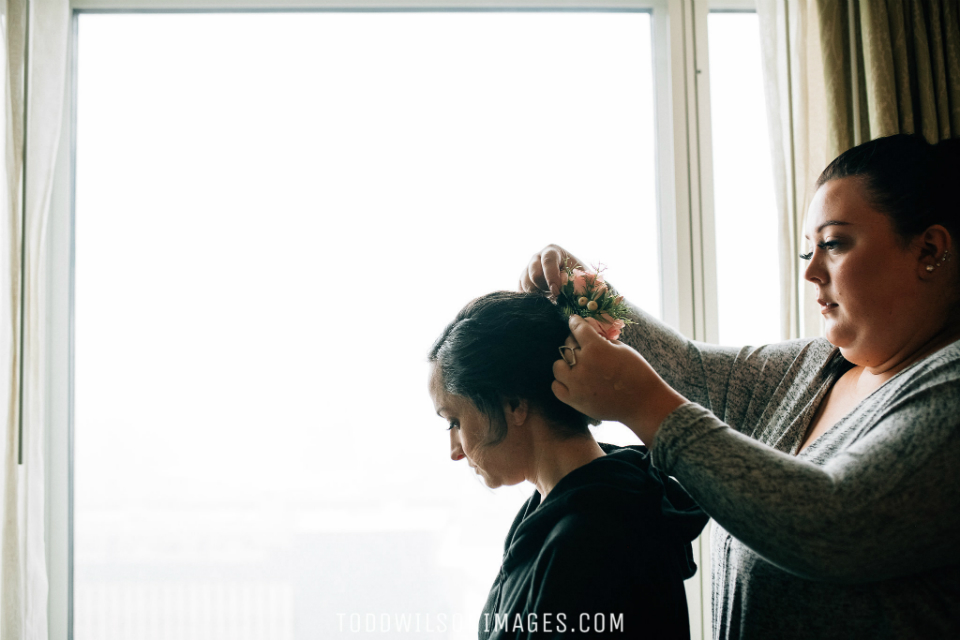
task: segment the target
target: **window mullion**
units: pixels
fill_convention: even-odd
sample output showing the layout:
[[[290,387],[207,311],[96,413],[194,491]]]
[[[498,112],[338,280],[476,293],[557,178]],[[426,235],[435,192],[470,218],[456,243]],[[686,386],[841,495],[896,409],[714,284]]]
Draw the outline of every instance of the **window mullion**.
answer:
[[[64,94],[65,102],[58,153],[52,185],[45,270],[47,286],[46,341],[46,364],[45,381],[47,402],[44,418],[46,436],[44,505],[46,510],[45,533],[48,585],[48,634],[50,638],[72,639],[73,511],[72,469],[73,465],[73,258],[74,254],[73,219],[76,104],[76,54],[77,16],[74,12],[70,30],[68,86]]]
[[[702,144],[704,136],[709,140],[709,119],[705,129],[702,124],[709,112],[708,94],[698,99],[707,79],[698,77],[697,51],[706,52],[706,10],[694,5],[694,0],[668,0],[665,7],[654,9],[653,14],[659,144],[658,159],[660,176],[662,307],[664,320],[692,339],[717,341],[717,312],[713,242],[712,189],[709,147]],[[692,545],[699,569],[695,577],[685,583],[693,638],[712,638],[709,527]]]
[[[659,86],[668,86],[669,109],[658,98],[658,116],[669,118],[668,126],[658,125],[661,135],[672,135],[670,149],[660,146],[660,166],[672,168],[672,172],[661,171],[661,209],[673,213],[662,220],[664,318],[688,337],[698,340],[717,342],[716,266],[713,233],[712,186],[709,139],[709,95],[707,91],[706,61],[699,58],[706,56],[706,4],[687,0],[670,0],[667,12],[670,18],[661,35],[669,40],[669,73],[664,84],[658,75]]]
[[[699,273],[700,279],[698,296],[701,302],[698,320],[702,327],[701,340],[712,343],[719,343],[719,316],[718,312],[717,265],[714,206],[713,157],[711,123],[710,76],[708,38],[708,18],[709,0],[693,0],[693,15],[694,69],[696,108],[695,112],[697,136],[696,142],[698,175],[699,209],[693,212],[694,219],[698,221],[698,234],[701,249],[698,253],[701,260]]]

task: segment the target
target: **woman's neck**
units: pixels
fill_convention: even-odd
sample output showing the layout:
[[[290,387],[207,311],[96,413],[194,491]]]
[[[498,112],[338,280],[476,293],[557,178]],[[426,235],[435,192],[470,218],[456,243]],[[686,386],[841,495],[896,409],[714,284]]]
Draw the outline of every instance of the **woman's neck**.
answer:
[[[904,353],[898,354],[889,361],[878,367],[858,367],[862,370],[858,387],[870,387],[877,388],[903,370],[960,339],[960,323],[952,322],[922,342],[909,349],[905,349]]]
[[[527,479],[535,485],[543,500],[562,478],[574,470],[606,454],[590,433],[583,437],[576,437],[564,439],[558,439],[551,434],[538,442],[534,449],[534,456],[531,467],[531,472]]]

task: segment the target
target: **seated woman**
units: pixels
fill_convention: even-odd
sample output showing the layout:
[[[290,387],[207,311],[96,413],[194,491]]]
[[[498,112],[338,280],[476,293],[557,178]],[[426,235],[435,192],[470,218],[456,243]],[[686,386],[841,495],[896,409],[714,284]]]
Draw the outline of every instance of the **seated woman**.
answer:
[[[691,544],[708,520],[675,481],[651,468],[649,455],[643,446],[620,447],[597,443],[588,429],[591,419],[556,399],[552,391],[554,361],[569,332],[566,316],[552,301],[540,294],[496,292],[471,301],[447,327],[429,353],[432,368],[430,390],[438,414],[449,422],[452,460],[465,459],[490,488],[530,481],[537,489],[518,513],[506,537],[504,559],[479,620],[479,638],[574,636],[673,639],[690,637],[683,581],[695,573]]]

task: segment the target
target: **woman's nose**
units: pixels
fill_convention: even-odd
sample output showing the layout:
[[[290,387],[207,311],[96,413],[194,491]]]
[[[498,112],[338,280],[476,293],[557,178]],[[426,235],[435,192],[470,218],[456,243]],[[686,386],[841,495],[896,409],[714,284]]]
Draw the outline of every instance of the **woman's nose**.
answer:
[[[804,272],[804,279],[808,281],[823,284],[827,279],[825,270],[823,269],[821,257],[818,250],[814,249],[813,254],[808,262]]]
[[[466,457],[463,452],[461,444],[460,444],[458,435],[455,430],[451,430],[450,433],[451,455],[451,460],[457,461]]]

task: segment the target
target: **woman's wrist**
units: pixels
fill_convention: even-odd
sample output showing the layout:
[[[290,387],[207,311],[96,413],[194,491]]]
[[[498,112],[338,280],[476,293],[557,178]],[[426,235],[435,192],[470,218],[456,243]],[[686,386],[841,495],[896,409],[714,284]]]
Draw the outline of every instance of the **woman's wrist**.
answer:
[[[656,435],[663,421],[678,408],[689,401],[666,384],[662,392],[655,394],[641,403],[640,411],[623,423],[649,448],[653,447]]]

